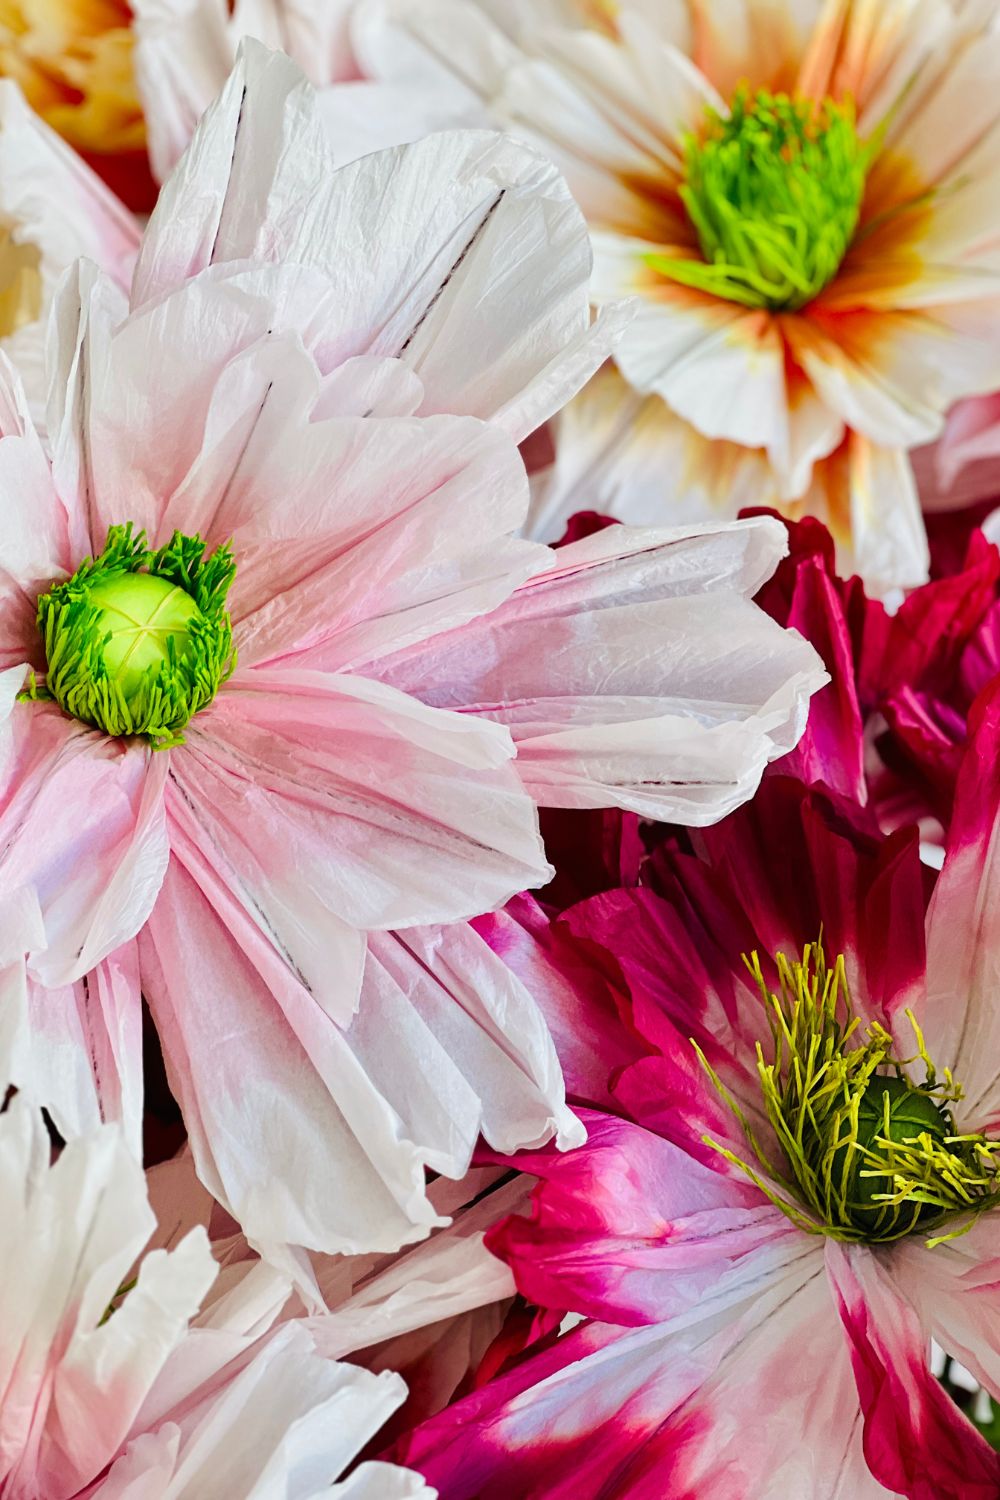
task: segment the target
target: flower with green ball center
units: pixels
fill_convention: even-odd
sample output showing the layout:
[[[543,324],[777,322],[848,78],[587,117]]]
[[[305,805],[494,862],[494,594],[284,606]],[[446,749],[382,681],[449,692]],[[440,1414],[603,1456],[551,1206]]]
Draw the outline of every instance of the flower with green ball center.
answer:
[[[776,956],[780,992],[770,990],[756,953],[744,960],[758,988],[771,1033],[770,1062],[758,1041],[756,1052],[763,1107],[788,1168],[774,1163],[760,1144],[751,1123],[697,1046],[703,1066],[742,1127],[756,1164],[706,1136],[704,1141],[743,1171],[784,1213],[807,1232],[846,1241],[889,1242],[957,1219],[959,1225],[928,1241],[931,1246],[964,1233],[981,1213],[1000,1204],[1000,1144],[980,1135],[957,1135],[949,1106],[963,1096],[947,1069],[939,1080],[914,1016],[906,1011],[916,1039],[916,1056],[897,1058],[892,1037],[875,1021],[863,1032],[851,1004],[842,956],[829,969],[821,944],[807,945],[799,962]],[[918,1061],[924,1066],[924,1083],[914,1083],[906,1069]]]
[[[835,276],[856,232],[866,176],[876,146],[857,137],[853,106],[827,99],[821,104],[760,90],[753,96],[741,86],[726,117],[709,108],[706,132],[685,140],[685,180],[679,192],[699,241],[703,260],[648,254],[646,263],[667,278],[749,307],[795,311],[813,299]]]
[[[23,697],[53,699],[68,714],[113,736],[145,736],[156,750],[183,743],[183,730],[193,715],[210,702],[235,667],[236,656],[225,599],[236,571],[229,546],[222,546],[207,558],[202,540],[176,532],[169,543],[155,551],[146,547],[144,534],[130,524],[110,527],[104,551],[96,558],[86,558],[73,575],[39,596],[37,618],[45,649],[46,671],[44,686],[32,679]]]

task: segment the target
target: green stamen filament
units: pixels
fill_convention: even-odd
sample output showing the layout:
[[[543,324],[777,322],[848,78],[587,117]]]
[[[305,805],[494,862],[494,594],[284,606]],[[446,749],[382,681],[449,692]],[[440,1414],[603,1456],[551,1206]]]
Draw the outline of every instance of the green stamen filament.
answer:
[[[762,90],[751,96],[745,85],[737,91],[727,118],[709,108],[706,132],[685,139],[685,180],[679,192],[699,241],[704,260],[649,254],[646,262],[664,277],[750,307],[797,310],[813,299],[836,275],[857,229],[866,176],[876,145],[858,140],[852,104],[825,100],[821,105]]]
[[[132,524],[110,527],[103,553],[85,560],[71,577],[39,596],[37,620],[44,644],[47,668],[44,685],[32,679],[22,697],[53,699],[68,714],[113,736],[144,735],[157,750],[183,743],[182,731],[193,715],[210,702],[235,667],[236,656],[225,598],[236,571],[228,545],[206,558],[202,540],[176,533],[167,545],[155,551],[146,547],[144,533],[133,536]]]
[[[888,1242],[961,1216],[965,1222],[927,1242],[933,1246],[965,1232],[982,1212],[1000,1204],[1000,1144],[979,1135],[958,1135],[948,1106],[963,1096],[947,1069],[939,1080],[915,1017],[907,1010],[917,1045],[912,1058],[897,1058],[892,1037],[875,1021],[863,1032],[851,1004],[842,956],[828,969],[822,945],[806,945],[800,962],[778,955],[779,994],[769,988],[756,953],[744,960],[758,988],[771,1033],[771,1062],[757,1043],[757,1067],[763,1105],[790,1171],[775,1166],[761,1146],[744,1112],[697,1047],[699,1058],[728,1107],[740,1122],[757,1165],[706,1136],[705,1141],[745,1173],[787,1216],[808,1232],[846,1241]],[[905,1070],[919,1061],[925,1070],[925,1082],[916,1085]]]

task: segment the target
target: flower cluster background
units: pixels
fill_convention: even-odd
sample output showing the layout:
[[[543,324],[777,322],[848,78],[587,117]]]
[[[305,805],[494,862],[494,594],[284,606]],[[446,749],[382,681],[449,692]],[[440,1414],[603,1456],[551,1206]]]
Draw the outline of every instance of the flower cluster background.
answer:
[[[26,1500],[1000,1500],[1000,0],[0,0],[0,1497]]]

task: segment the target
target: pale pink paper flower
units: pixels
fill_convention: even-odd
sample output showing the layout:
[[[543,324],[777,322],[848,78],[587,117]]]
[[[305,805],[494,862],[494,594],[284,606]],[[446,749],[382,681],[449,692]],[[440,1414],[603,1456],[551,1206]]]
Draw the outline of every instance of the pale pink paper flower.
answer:
[[[335,1362],[319,1350],[311,1326],[299,1320],[273,1326],[289,1288],[275,1272],[261,1265],[198,1313],[217,1273],[204,1230],[195,1227],[170,1250],[154,1249],[135,1264],[155,1225],[142,1172],[115,1125],[68,1145],[52,1166],[48,1133],[39,1112],[18,1097],[0,1119],[0,1196],[3,1230],[0,1288],[0,1487],[6,1500],[200,1500],[210,1494],[232,1500],[319,1500],[435,1496],[418,1475],[383,1464],[363,1464],[341,1483],[333,1482],[406,1396],[402,1379]]]
[[[80,255],[99,264],[123,289],[127,288],[141,235],[134,219],[72,149],[29,108],[16,84],[0,79],[0,347],[17,366],[37,418],[43,417],[45,400],[45,337],[48,311],[59,278]]]
[[[539,522],[584,502],[631,520],[730,514],[746,499],[821,516],[834,531],[844,559],[878,589],[916,584],[926,577],[927,552],[907,450],[937,438],[953,401],[1000,385],[996,148],[1000,123],[1000,38],[993,5],[948,0],[743,0],[722,6],[674,1],[503,7],[486,0],[383,0],[359,6],[354,22],[369,75],[382,81],[421,76],[414,43],[423,44],[425,87],[440,99],[445,73],[466,92],[467,109],[538,143],[562,167],[594,233],[596,305],[634,293],[641,307],[615,354],[617,372],[588,390],[564,421],[562,468],[541,498]],[[758,89],[838,111],[837,133],[872,144],[850,191],[842,152],[808,169],[809,189],[832,195],[813,220],[802,217],[799,249],[754,250],[746,276],[731,245],[711,240],[704,226],[727,197],[718,178],[701,191],[696,144],[726,128],[710,119],[759,116]],[[854,207],[820,271],[808,274],[808,252],[849,197]],[[760,221],[772,239],[782,221],[778,200]],[[737,270],[726,282],[703,275],[713,260]],[[825,140],[830,112],[809,128]],[[788,162],[788,149],[775,146],[771,162]],[[773,267],[793,265],[787,286]]]
[[[138,1143],[141,985],[153,1013],[202,1179],[259,1247],[390,1251],[442,1221],[426,1196],[426,1169],[460,1178],[481,1130],[496,1150],[581,1138],[545,1023],[530,997],[463,921],[548,878],[534,804],[623,807],[691,823],[711,821],[752,794],[766,763],[794,745],[823,672],[812,647],[767,619],[750,601],[785,549],[784,529],[767,519],[687,533],[614,529],[557,552],[517,539],[529,498],[515,443],[545,419],[601,361],[605,330],[587,316],[587,234],[556,172],[523,147],[480,133],[443,136],[332,171],[312,94],[287,59],[250,48],[162,197],[140,252],[130,308],[87,267],[66,281],[55,313],[49,460],[11,386],[0,403],[1,593],[0,902],[17,908],[29,978],[6,1023],[2,1074],[49,1106],[67,1137],[101,1117],[122,1118]],[[185,728],[186,743],[153,752],[142,738],[102,734],[48,702],[16,702],[27,668],[46,669],[34,602],[129,520],[161,547],[175,530],[215,548],[231,539],[235,578],[228,601],[239,665]]]

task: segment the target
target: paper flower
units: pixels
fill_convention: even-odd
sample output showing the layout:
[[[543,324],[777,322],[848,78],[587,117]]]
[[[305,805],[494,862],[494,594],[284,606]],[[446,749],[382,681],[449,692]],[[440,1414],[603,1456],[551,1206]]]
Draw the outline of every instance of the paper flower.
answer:
[[[587,1112],[588,1144],[575,1153],[525,1155],[519,1163],[543,1178],[530,1219],[512,1218],[489,1238],[528,1298],[591,1320],[421,1427],[395,1449],[455,1499],[517,1493],[638,1500],[666,1495],[906,1496],[910,1500],[987,1498],[1000,1484],[1000,1460],[930,1373],[931,1337],[997,1395],[994,1352],[997,1306],[996,1214],[1000,1213],[1000,1097],[996,1077],[996,827],[1000,815],[999,698],[995,689],[982,712],[963,770],[947,858],[929,907],[914,829],[884,839],[855,805],[777,775],[749,807],[695,838],[696,855],[667,846],[652,860],[643,889],[603,893],[570,910],[562,921],[626,1002],[625,1044],[637,1031],[652,1052],[610,1073],[615,1115]],[[546,958],[534,959],[535,994],[547,1006]]]
[[[152,1009],[203,1180],[259,1245],[299,1244],[322,1250],[393,1249],[439,1222],[426,1197],[426,1169],[462,1176],[480,1130],[499,1149],[580,1138],[542,1016],[463,921],[548,878],[535,805],[621,805],[700,824],[739,804],[802,731],[809,696],[826,678],[812,649],[749,602],[785,547],[781,526],[766,519],[689,534],[612,529],[556,553],[516,538],[528,506],[527,479],[515,447],[601,360],[605,330],[587,317],[585,232],[557,175],[528,151],[492,136],[442,136],[332,172],[310,92],[289,62],[258,48],[249,51],[162,198],[140,251],[130,309],[87,267],[65,283],[56,315],[49,460],[9,385],[0,411],[6,460],[0,649],[6,737],[0,780],[0,898],[16,908],[29,983],[7,1031],[6,1076],[50,1106],[67,1136],[102,1111],[137,1128],[140,983]]]
[[[562,167],[594,233],[596,304],[635,294],[640,306],[607,374],[563,420],[558,472],[540,504],[539,521],[587,503],[636,521],[734,511],[742,503],[780,504],[793,516],[810,510],[828,522],[846,559],[877,589],[920,583],[928,559],[906,450],[938,437],[951,402],[1000,386],[994,172],[1000,105],[993,85],[1000,53],[991,7],[893,0],[875,11],[860,0],[813,0],[805,5],[748,0],[732,6],[590,5],[500,10],[473,0],[403,0],[387,8],[391,21],[367,27],[366,67],[377,78],[403,77],[417,38],[438,75],[449,73],[487,118],[537,142]]]
[[[323,1356],[306,1322],[273,1323],[290,1289],[275,1272],[261,1266],[200,1315],[199,1308],[218,1272],[203,1230],[196,1227],[171,1249],[141,1254],[155,1226],[142,1172],[114,1125],[68,1145],[51,1167],[49,1136],[39,1113],[18,1098],[0,1118],[0,1199],[3,1205],[0,1365],[4,1392],[0,1413],[0,1484],[9,1500],[191,1500],[213,1492],[233,1500],[261,1500],[278,1493],[290,1500],[360,1500],[371,1495],[434,1498],[416,1474],[378,1464],[363,1464],[343,1483],[332,1483],[406,1396],[397,1375],[371,1373]]]

